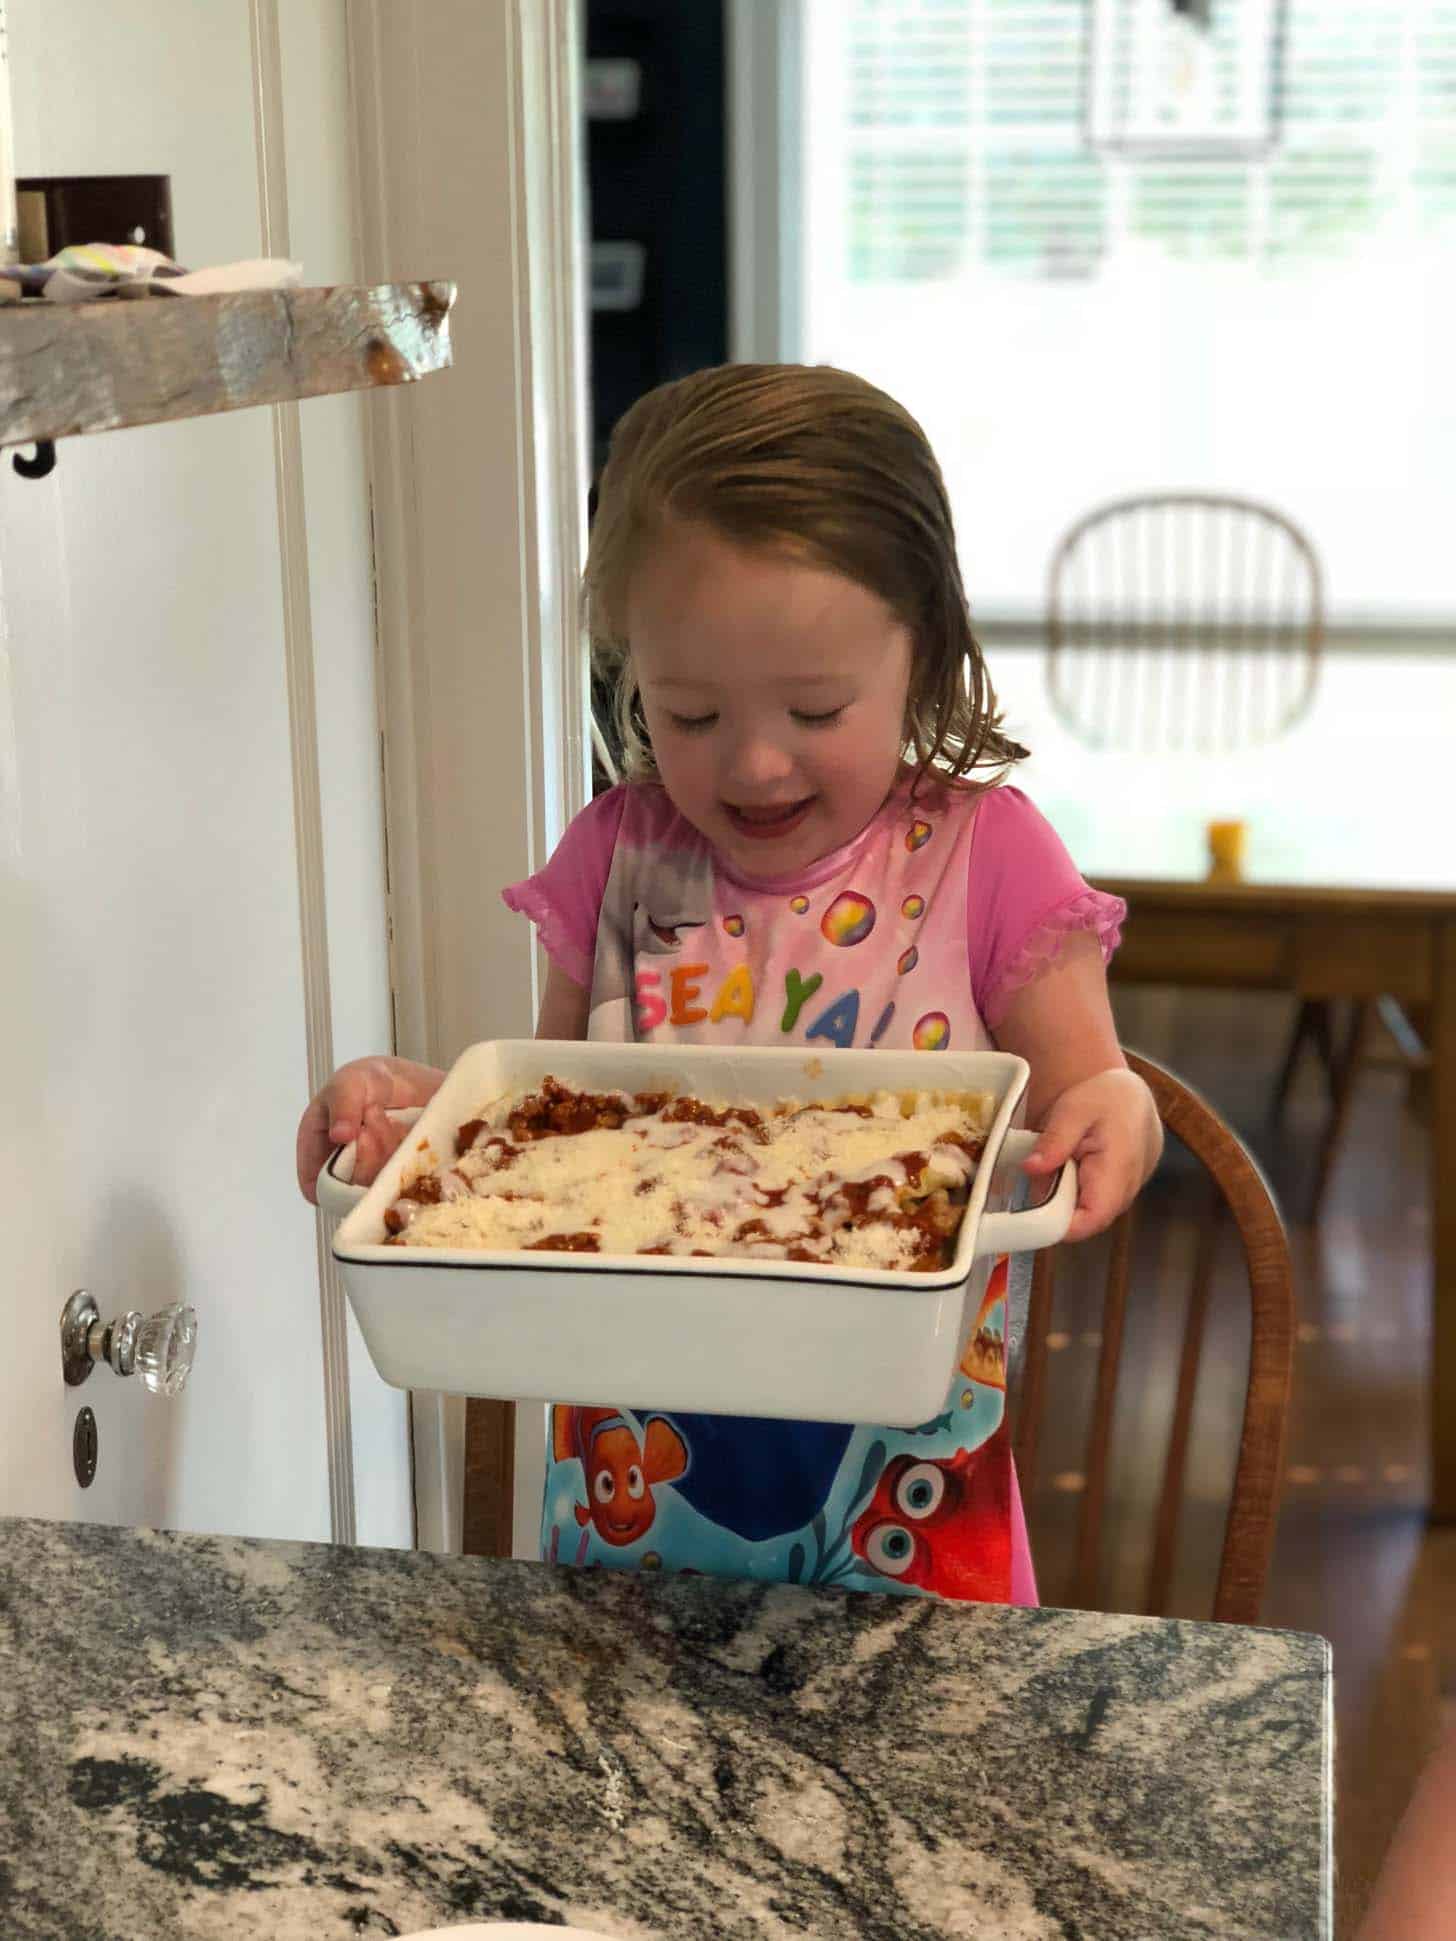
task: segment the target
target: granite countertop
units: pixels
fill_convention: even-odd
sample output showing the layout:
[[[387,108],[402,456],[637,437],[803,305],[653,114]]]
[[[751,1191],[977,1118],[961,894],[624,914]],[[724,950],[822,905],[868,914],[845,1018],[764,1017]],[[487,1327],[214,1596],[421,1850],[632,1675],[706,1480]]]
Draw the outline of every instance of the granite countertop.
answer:
[[[574,1924],[632,1937],[1124,1937],[1320,1937],[1330,1933],[1329,1649],[1311,1636],[1088,1614],[945,1606],[909,1599],[29,1521],[0,1521],[0,1931],[7,1941],[166,1941],[170,1937],[326,1941],[498,1919]]]

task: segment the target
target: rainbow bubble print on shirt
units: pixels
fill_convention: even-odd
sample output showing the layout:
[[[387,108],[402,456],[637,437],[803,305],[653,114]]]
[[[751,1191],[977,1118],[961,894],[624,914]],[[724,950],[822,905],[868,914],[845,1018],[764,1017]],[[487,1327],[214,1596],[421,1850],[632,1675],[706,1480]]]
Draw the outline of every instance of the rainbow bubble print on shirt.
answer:
[[[846,891],[837,896],[829,906],[821,920],[820,931],[829,943],[842,947],[851,947],[864,941],[873,930],[876,920],[876,907],[869,898],[851,891]]]
[[[808,896],[799,894],[792,897],[789,901],[789,909],[793,914],[801,916],[807,914],[810,908],[810,900]]]
[[[904,899],[901,905],[901,915],[909,921],[918,921],[924,914],[926,907],[925,899],[917,894],[910,894]]]
[[[730,914],[723,917],[722,922],[723,928],[726,934],[735,939],[740,938],[745,934],[746,924],[744,917],[740,914]]]
[[[950,1024],[945,1012],[929,1012],[921,1017],[914,1026],[912,1034],[912,1045],[917,1050],[938,1050],[947,1048],[950,1040]]]
[[[931,824],[921,819],[916,819],[911,825],[905,836],[905,848],[912,853],[924,847],[933,834],[933,828]]]

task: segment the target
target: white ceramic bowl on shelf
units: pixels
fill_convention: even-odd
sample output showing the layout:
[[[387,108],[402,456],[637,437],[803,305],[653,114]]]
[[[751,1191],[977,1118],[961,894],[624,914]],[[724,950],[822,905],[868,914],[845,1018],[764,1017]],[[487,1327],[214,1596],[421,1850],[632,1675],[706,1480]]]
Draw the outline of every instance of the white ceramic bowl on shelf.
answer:
[[[521,1040],[483,1042],[464,1052],[375,1182],[365,1189],[348,1184],[352,1153],[337,1154],[319,1180],[320,1205],[341,1217],[332,1249],[375,1367],[391,1385],[455,1393],[818,1420],[916,1426],[941,1410],[997,1256],[1053,1245],[1064,1236],[1076,1201],[1075,1169],[1067,1165],[1044,1204],[1011,1212],[1019,1167],[1035,1137],[1011,1128],[1030,1073],[1024,1059],[1004,1053],[712,1048]],[[497,1097],[535,1087],[547,1075],[588,1091],[674,1089],[719,1101],[765,1106],[784,1098],[829,1102],[880,1090],[989,1092],[997,1107],[949,1268],[926,1273],[753,1259],[408,1248],[388,1245],[383,1216],[402,1188],[427,1165],[454,1155],[454,1130]]]

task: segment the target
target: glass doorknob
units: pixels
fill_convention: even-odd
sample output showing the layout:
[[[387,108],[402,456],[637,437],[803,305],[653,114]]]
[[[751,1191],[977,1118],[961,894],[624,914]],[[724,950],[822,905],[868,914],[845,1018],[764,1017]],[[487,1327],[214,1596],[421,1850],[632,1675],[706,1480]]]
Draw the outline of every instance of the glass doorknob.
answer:
[[[103,1322],[93,1296],[79,1289],[67,1302],[61,1316],[61,1343],[64,1378],[70,1386],[86,1381],[97,1361],[104,1361],[120,1376],[138,1375],[149,1392],[171,1396],[178,1393],[187,1380],[195,1356],[197,1321],[193,1307],[174,1303],[146,1317],[134,1309],[109,1322]]]

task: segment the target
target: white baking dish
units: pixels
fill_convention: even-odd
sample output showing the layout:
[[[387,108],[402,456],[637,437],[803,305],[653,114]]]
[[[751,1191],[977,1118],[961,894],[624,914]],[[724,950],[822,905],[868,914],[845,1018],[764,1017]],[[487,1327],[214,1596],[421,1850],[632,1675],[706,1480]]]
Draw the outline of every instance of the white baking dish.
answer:
[[[915,1427],[941,1411],[997,1256],[1053,1245],[1065,1234],[1076,1200],[1075,1168],[1068,1165],[1043,1205],[1007,1210],[1033,1135],[1011,1129],[1029,1074],[1024,1059],[1004,1053],[707,1048],[525,1040],[484,1042],[464,1052],[372,1187],[348,1185],[353,1152],[337,1153],[319,1179],[320,1205],[342,1217],[332,1248],[375,1367],[391,1385],[474,1395]],[[546,1074],[590,1091],[678,1089],[714,1100],[763,1105],[788,1097],[829,1102],[872,1091],[928,1089],[989,1092],[998,1105],[950,1267],[937,1273],[840,1268],[789,1261],[408,1248],[385,1245],[384,1211],[419,1172],[455,1154],[455,1129],[493,1099],[537,1085]]]

